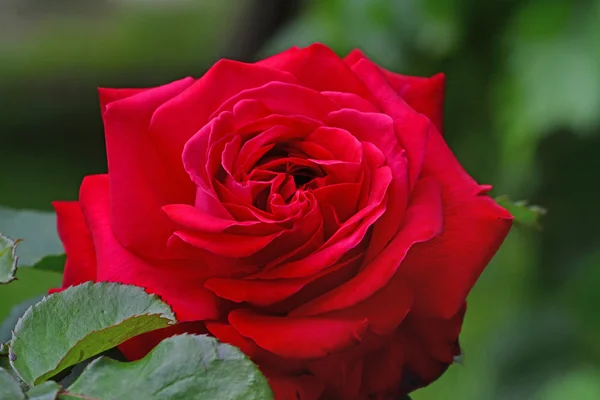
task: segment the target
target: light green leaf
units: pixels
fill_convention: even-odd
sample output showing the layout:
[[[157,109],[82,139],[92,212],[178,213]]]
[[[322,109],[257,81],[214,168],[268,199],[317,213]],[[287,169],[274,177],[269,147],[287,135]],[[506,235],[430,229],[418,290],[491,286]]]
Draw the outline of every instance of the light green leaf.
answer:
[[[0,234],[0,284],[8,283],[14,280],[17,267],[16,246],[16,242]]]
[[[525,201],[513,201],[508,198],[508,196],[500,196],[495,199],[497,203],[508,210],[514,217],[514,221],[528,227],[539,229],[541,228],[540,219],[548,212],[543,208],[534,205],[530,205]]]
[[[17,323],[10,346],[11,365],[23,381],[30,385],[39,384],[69,367],[114,347],[135,336],[154,330],[164,328],[175,323],[175,317],[169,306],[163,302],[156,296],[147,294],[142,288],[112,283],[85,283],[47,297],[30,308]]]
[[[5,400],[24,400],[26,399],[25,395],[22,391],[19,384],[13,377],[9,372],[2,368],[0,368],[0,399]]]
[[[53,381],[47,381],[39,385],[32,388],[27,392],[27,396],[28,400],[54,400],[56,399],[61,388],[59,384]]]
[[[56,227],[56,213],[27,210],[16,210],[0,207],[0,231],[13,238],[24,240],[19,245],[18,255],[20,267],[33,266],[43,258],[49,255],[61,255],[64,251],[60,240],[58,237]]]
[[[103,357],[92,362],[75,382],[67,389],[67,393],[76,398],[77,395],[108,400],[135,398],[150,400],[166,399],[229,400],[266,400],[273,399],[273,395],[266,379],[259,370],[238,348],[225,344],[220,344],[216,339],[202,335],[178,335],[165,340],[141,360],[129,363],[124,363]]]
[[[17,305],[12,308],[10,313],[4,320],[0,326],[0,342],[6,342],[10,341],[12,336],[12,332],[18,321],[29,308],[35,304],[42,300],[43,296],[37,296],[37,297],[29,299]]]

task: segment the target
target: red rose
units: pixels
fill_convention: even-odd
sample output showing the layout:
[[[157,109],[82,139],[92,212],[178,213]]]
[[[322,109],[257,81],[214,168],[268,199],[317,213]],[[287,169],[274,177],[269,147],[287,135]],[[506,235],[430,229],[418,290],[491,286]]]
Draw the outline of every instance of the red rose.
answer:
[[[380,68],[356,50],[343,59],[321,44],[302,49],[294,48],[254,64],[222,60],[198,80],[188,78],[152,89],[100,89],[108,158],[108,174],[85,177],[78,202],[55,202],[59,233],[68,256],[63,287],[91,280],[134,284],[163,297],[184,324],[174,329],[207,332],[242,349],[257,362],[269,379],[278,399],[394,399],[437,378],[459,353],[458,338],[468,292],[505,237],[513,217],[485,194],[491,187],[478,185],[461,167],[441,137],[444,75],[422,78],[399,75]],[[122,348],[130,358],[140,357],[161,338],[153,334],[130,341]]]

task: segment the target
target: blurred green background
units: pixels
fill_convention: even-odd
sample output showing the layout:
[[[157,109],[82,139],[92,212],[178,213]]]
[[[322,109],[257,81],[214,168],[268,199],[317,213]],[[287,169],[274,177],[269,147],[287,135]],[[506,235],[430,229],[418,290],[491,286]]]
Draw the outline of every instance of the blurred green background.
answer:
[[[95,87],[152,86],[189,75],[198,77],[220,57],[254,60],[294,45],[323,41],[342,55],[357,46],[383,66],[404,74],[429,75],[443,71],[447,79],[445,136],[461,162],[480,183],[494,183],[494,195],[507,194],[514,199],[528,199],[549,209],[541,232],[516,227],[473,291],[461,340],[465,352],[464,366],[453,366],[438,382],[414,394],[415,400],[462,399],[600,400],[600,229],[599,185],[600,155],[600,0],[216,0],[196,1],[174,0],[0,0],[0,205],[48,210],[53,199],[75,199],[83,175],[105,172],[103,136]],[[0,320],[18,303],[59,283],[55,274],[21,269],[18,283],[0,287]]]

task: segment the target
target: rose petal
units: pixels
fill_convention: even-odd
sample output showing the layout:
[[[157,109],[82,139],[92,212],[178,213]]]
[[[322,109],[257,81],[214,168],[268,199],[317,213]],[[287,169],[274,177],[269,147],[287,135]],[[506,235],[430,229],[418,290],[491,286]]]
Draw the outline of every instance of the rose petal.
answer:
[[[406,213],[405,220],[398,233],[389,244],[372,262],[368,264],[352,279],[318,298],[303,305],[289,315],[302,316],[314,315],[347,308],[366,300],[385,288],[402,264],[409,249],[417,243],[426,242],[442,232],[443,224],[443,214],[439,184],[432,178],[424,178],[419,181],[411,200],[411,204]],[[388,298],[385,292],[378,294],[382,298]],[[410,308],[409,301],[404,316]],[[375,303],[383,305],[380,301],[374,300]],[[402,281],[397,284],[402,285]]]
[[[207,330],[202,322],[184,322],[165,328],[148,332],[144,334],[135,337],[119,345],[119,349],[127,359],[129,361],[134,361],[142,358],[161,342],[162,340],[175,335],[188,333],[193,334],[206,334]]]
[[[328,313],[327,316],[331,316],[351,318],[366,318],[369,322],[369,330],[379,335],[388,335],[395,331],[402,323],[410,311],[413,303],[413,294],[412,290],[405,280],[403,276],[399,274],[395,274],[385,286],[370,297],[363,301],[355,305]],[[289,315],[296,315],[293,310]]]
[[[369,323],[365,320],[354,320],[316,317],[310,318],[274,317],[257,314],[250,311],[238,309],[229,313],[229,323],[244,336],[252,339],[259,346],[282,357],[289,357],[303,359],[319,358],[348,348],[359,343]]]
[[[110,214],[109,199],[109,178],[105,175],[94,175],[84,178],[80,191],[80,203],[84,217],[90,229],[97,257],[97,281],[116,282],[144,287],[147,291],[158,295],[171,306],[180,322],[219,318],[219,302],[213,293],[203,287],[207,272],[202,266],[191,260],[187,263],[179,261],[169,261],[142,259],[126,249],[117,241],[111,230],[109,218]]]
[[[133,251],[156,258],[167,258],[166,242],[171,233],[170,223],[160,209],[163,205],[171,203],[185,203],[193,199],[193,185],[176,185],[172,177],[176,172],[165,167],[162,161],[161,149],[156,147],[147,131],[153,112],[164,102],[180,93],[193,83],[193,79],[188,78],[109,103],[103,115],[108,159],[109,176],[111,183],[111,223],[115,235],[122,244]]]
[[[281,226],[273,223],[267,223],[260,221],[239,221],[219,218],[207,213],[202,210],[190,205],[176,204],[164,206],[163,209],[172,221],[180,227],[191,230],[195,230],[208,233],[226,233],[242,235],[249,235],[262,236],[275,233],[281,230]]]
[[[220,200],[214,192],[212,180],[213,177],[208,175],[208,168],[217,168],[213,165],[215,161],[210,159],[209,154],[209,138],[212,136],[225,136],[231,133],[233,129],[233,117],[231,113],[223,113],[203,127],[186,143],[181,156],[184,168],[192,182],[196,184],[196,194],[194,205],[205,212],[219,218],[226,219],[233,219]],[[217,166],[220,162],[220,154],[216,161]]]
[[[373,94],[381,109],[394,120],[395,131],[402,148],[406,151],[408,161],[409,181],[410,189],[413,189],[420,175],[425,156],[426,147],[431,123],[427,118],[413,110],[393,89],[383,75],[378,66],[367,59],[361,59],[351,69],[360,77]]]
[[[225,101],[213,115],[214,117],[224,111],[232,111],[235,105],[243,100],[252,99],[260,101],[275,114],[290,115],[301,115],[308,118],[320,121],[324,119],[328,113],[339,108],[336,104],[318,92],[309,88],[292,84],[273,81],[256,88],[245,90]]]
[[[325,270],[317,274],[302,278],[272,280],[252,279],[209,278],[204,285],[218,296],[225,299],[239,303],[245,302],[254,305],[262,307],[269,306],[282,301],[292,296],[308,285],[323,277],[334,273],[340,269],[345,267],[355,260],[353,259],[347,262],[340,262]]]
[[[349,360],[336,356],[331,356],[311,363],[310,369],[313,374],[322,381],[327,383],[323,397],[326,399],[358,399],[359,390],[362,383],[363,365],[362,360]]]
[[[373,104],[367,100],[355,94],[351,93],[336,92],[326,91],[322,91],[321,94],[328,98],[340,106],[341,109],[347,108],[348,109],[352,109],[363,112],[371,112],[375,113],[379,112],[378,108]]]
[[[212,252],[218,255],[237,258],[240,257],[247,257],[260,251],[273,242],[273,240],[284,232],[279,232],[265,236],[255,236],[239,235],[220,233],[209,233],[185,231],[178,230],[173,234],[193,246]]]
[[[333,160],[355,162],[360,161],[362,157],[362,148],[359,141],[347,130],[329,126],[322,126],[313,131],[310,135],[307,136],[306,141],[317,143],[330,152],[334,156]]]
[[[511,227],[512,217],[487,196],[474,196],[470,198],[463,197],[452,202],[445,201],[444,231],[441,236],[423,245],[417,245],[412,248],[400,269],[415,291],[415,303],[413,308],[415,313],[432,317],[449,318],[457,313],[472,287],[503,241]]]
[[[70,202],[52,202],[53,206],[57,214],[57,224],[58,234],[63,244],[67,258],[64,270],[62,288],[78,285],[88,281],[95,281],[96,277],[96,256],[94,246],[91,235],[78,202],[72,201]]]
[[[273,81],[292,83],[297,82],[293,76],[283,71],[277,71],[255,64],[250,64],[228,60],[220,60],[189,88],[178,96],[165,103],[154,114],[149,128],[157,139],[157,145],[165,148],[167,153],[172,155],[178,160],[182,152],[183,147],[192,135],[209,122],[212,114],[229,98],[247,89],[259,87]],[[178,128],[173,130],[174,125]]]
[[[215,322],[210,321],[205,323],[206,327],[211,334],[221,342],[230,344],[238,348],[242,351],[249,357],[254,357],[261,351],[255,343],[240,334],[237,330],[227,323]]]
[[[416,111],[428,117],[436,127],[440,133],[443,132],[444,104],[445,88],[445,74],[439,73],[429,78],[406,76],[394,73],[384,70],[384,74],[392,86],[409,105]]]
[[[392,179],[388,192],[388,204],[386,212],[379,221],[375,224],[370,246],[365,259],[365,264],[370,263],[382,250],[389,242],[396,233],[408,202],[408,176],[406,154],[400,146],[394,128],[394,122],[388,115],[377,113],[364,113],[353,110],[345,109],[329,114],[327,121],[329,125],[341,127],[352,132],[358,140],[372,143],[384,153],[386,160],[386,164],[392,170]]]
[[[123,99],[143,92],[150,89],[146,88],[98,88],[99,99],[101,110],[101,115],[105,112],[107,105],[115,101]]]
[[[267,371],[265,374],[273,391],[274,395],[277,400],[320,400],[324,389],[324,385],[323,382],[311,375],[305,375],[295,376],[274,374]]]
[[[271,269],[267,268],[255,277],[257,278],[270,279],[304,277],[314,274],[331,265],[341,258],[347,252],[358,245],[362,241],[371,225],[380,218],[385,211],[385,199],[387,188],[391,179],[391,173],[388,167],[380,167],[374,172],[374,187],[371,193],[368,205],[344,223],[336,233],[324,244],[323,248],[300,260],[280,265]]]
[[[460,355],[460,348],[458,344],[459,335],[461,331],[466,305],[463,305],[457,314],[450,319],[446,319],[422,317],[414,313],[410,313],[402,325],[401,332],[405,335],[411,336],[422,344],[422,347],[430,357],[447,364],[452,364],[455,356]]]
[[[396,92],[416,111],[428,117],[436,127],[440,133],[443,132],[443,117],[445,86],[445,78],[444,74],[440,73],[428,78],[402,75],[392,72],[380,67],[380,69]],[[369,59],[360,50],[356,49],[349,53],[344,59],[347,64],[352,66],[362,59]]]
[[[361,389],[361,398],[367,399],[371,397],[390,398],[390,399],[399,398],[406,394],[401,386],[402,378],[404,374],[404,370],[406,353],[405,343],[400,340],[396,334],[388,345],[367,355],[363,362],[363,373]]]
[[[352,72],[346,63],[329,48],[322,44],[316,43],[305,48],[289,51],[283,56],[266,61],[263,65],[268,65],[272,68],[288,72],[294,75],[302,85],[320,91],[330,91],[354,93],[366,99],[370,98],[370,93],[361,82]]]

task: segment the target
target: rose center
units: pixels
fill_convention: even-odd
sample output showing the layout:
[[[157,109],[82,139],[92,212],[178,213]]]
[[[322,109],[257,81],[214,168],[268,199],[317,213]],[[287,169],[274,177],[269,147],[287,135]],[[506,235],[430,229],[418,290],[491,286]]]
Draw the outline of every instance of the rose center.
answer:
[[[305,186],[312,181],[315,177],[313,172],[307,168],[304,168],[299,170],[292,174],[295,183],[297,188],[301,188]]]

